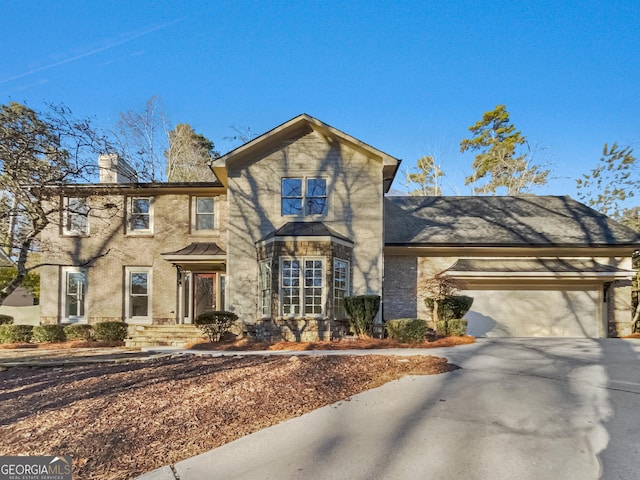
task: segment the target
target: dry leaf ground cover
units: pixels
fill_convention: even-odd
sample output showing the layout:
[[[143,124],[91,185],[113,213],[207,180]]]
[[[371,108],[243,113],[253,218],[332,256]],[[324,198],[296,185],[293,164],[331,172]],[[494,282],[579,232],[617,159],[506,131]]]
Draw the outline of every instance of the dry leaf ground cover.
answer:
[[[304,356],[299,357],[262,355],[223,357],[182,355],[127,363],[38,368],[16,367],[0,371],[0,455],[72,455],[74,459],[74,479],[124,479],[188,458],[263,428],[338,401],[402,376],[442,373],[456,368],[441,358],[420,355],[405,357],[376,355]]]

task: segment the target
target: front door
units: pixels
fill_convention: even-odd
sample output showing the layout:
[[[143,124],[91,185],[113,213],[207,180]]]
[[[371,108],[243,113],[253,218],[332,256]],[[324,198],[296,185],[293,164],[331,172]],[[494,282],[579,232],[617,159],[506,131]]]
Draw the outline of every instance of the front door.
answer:
[[[193,273],[193,308],[192,310],[194,314],[193,318],[195,318],[202,313],[217,310],[216,293],[217,288],[216,273]]]
[[[225,310],[226,282],[226,276],[224,273],[212,272],[187,272],[183,272],[182,281],[182,297],[180,309],[182,310],[183,323],[192,323],[199,314],[210,311]]]

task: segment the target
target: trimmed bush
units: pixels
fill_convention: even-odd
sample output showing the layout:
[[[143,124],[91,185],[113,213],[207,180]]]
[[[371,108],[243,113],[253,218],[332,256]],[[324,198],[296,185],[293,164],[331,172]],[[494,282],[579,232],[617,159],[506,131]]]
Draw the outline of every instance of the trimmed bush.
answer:
[[[460,295],[455,295],[446,298],[438,302],[438,316],[439,320],[462,319],[467,312],[469,311],[473,303],[473,298],[468,296]],[[427,297],[425,299],[425,303],[429,311],[433,313],[434,299]]]
[[[208,338],[210,342],[218,342],[222,336],[229,331],[232,326],[238,319],[238,317],[235,313],[226,311],[212,311],[202,313],[196,317],[194,323]]]
[[[468,321],[461,319],[451,319],[449,320],[441,320],[437,322],[436,329],[437,335],[440,337],[458,336],[462,336],[466,335]]]
[[[372,333],[373,322],[378,312],[380,305],[380,296],[376,295],[361,295],[359,296],[345,297],[345,308],[349,318],[349,325],[357,336],[361,336],[370,337]]]
[[[122,342],[127,338],[128,324],[124,322],[100,322],[93,325],[94,336],[95,340],[113,342]]]
[[[393,340],[404,343],[419,343],[425,341],[431,329],[427,326],[427,322],[423,319],[411,318],[405,318],[403,319],[396,319],[387,321],[386,325],[386,329],[388,337]]]
[[[0,325],[0,343],[27,343],[31,341],[32,336],[32,332],[34,327],[30,325]]]
[[[32,340],[37,343],[43,343],[48,342],[53,343],[57,343],[66,341],[66,337],[63,325],[40,325],[34,327],[32,333]]]
[[[78,340],[89,341],[93,340],[94,334],[92,325],[86,324],[72,324],[64,326],[64,332],[68,340]]]
[[[12,316],[3,314],[0,314],[0,325],[8,325],[13,324],[14,319]]]

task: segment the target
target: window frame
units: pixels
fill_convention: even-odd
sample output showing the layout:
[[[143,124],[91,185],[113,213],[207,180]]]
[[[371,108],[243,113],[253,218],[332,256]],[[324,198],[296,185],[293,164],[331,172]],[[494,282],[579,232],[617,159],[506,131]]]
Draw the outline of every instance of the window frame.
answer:
[[[272,281],[272,268],[270,262],[268,261],[259,261],[258,280],[260,313],[263,318],[271,317],[271,303]]]
[[[301,257],[281,256],[279,260],[280,264],[278,283],[279,283],[279,312],[281,317],[286,318],[323,318],[326,314],[326,296],[327,292],[326,271],[326,258],[317,256],[307,256]],[[308,302],[308,298],[306,290],[307,270],[306,261],[321,261],[320,277],[321,281],[320,291],[320,313],[306,313]],[[297,285],[293,285],[296,276],[285,277],[285,262],[298,262],[299,266],[298,268]],[[293,294],[284,295],[284,290],[297,288],[297,295]],[[288,297],[290,299],[298,297],[298,303],[289,302],[285,302]],[[285,280],[291,280],[292,285],[285,285]],[[313,295],[314,298],[319,296]]]
[[[154,197],[150,196],[129,196],[127,199],[127,233],[130,235],[153,235],[154,231]],[[141,214],[134,214],[133,210],[134,200],[148,200],[148,211],[146,214],[148,217],[148,228],[134,228],[133,220],[135,216]]]
[[[215,196],[211,195],[195,195],[191,197],[191,233],[204,234],[214,232],[218,230],[218,202]],[[212,228],[198,228],[198,215],[211,215],[213,218],[213,224]],[[213,203],[213,207],[211,212],[198,212],[198,204],[200,199],[211,199]]]
[[[88,318],[87,313],[88,302],[87,301],[87,292],[89,291],[87,269],[82,267],[64,266],[61,270],[61,274],[62,280],[61,285],[62,289],[61,316],[65,323],[86,323]],[[68,299],[69,294],[68,289],[69,284],[68,281],[70,274],[78,274],[78,273],[82,274],[84,278],[84,282],[82,283],[84,290],[81,294],[82,306],[82,311],[83,315],[69,315],[69,309],[70,303]]]
[[[152,284],[153,276],[152,267],[127,266],[125,269],[125,283],[124,287],[125,305],[125,320],[134,323],[152,323],[152,311],[153,301]],[[142,295],[132,293],[132,274],[146,273],[146,294]],[[147,297],[147,315],[133,315],[132,310],[133,304],[132,297]]]
[[[350,282],[350,262],[341,258],[333,258],[333,318],[339,320],[346,319],[347,315],[344,303],[344,298],[349,296]],[[340,262],[344,264],[344,288],[338,286],[338,268],[337,264]],[[341,299],[341,305],[338,305],[338,299]],[[338,295],[338,292],[342,292],[342,296]]]
[[[329,203],[328,199],[329,183],[328,178],[320,176],[288,177],[284,175],[281,179],[280,202],[280,210],[281,216],[292,217],[326,217],[329,212]],[[300,181],[300,195],[285,195],[285,182],[288,180]],[[319,180],[324,182],[324,195],[310,195],[310,190],[309,186],[310,182]],[[285,213],[284,204],[285,200],[300,200],[300,212],[292,213]],[[324,206],[322,213],[314,213],[310,212],[310,199],[324,199]]]
[[[71,197],[67,196],[63,198],[62,232],[64,236],[89,236],[90,232],[89,214],[90,210],[87,197]],[[74,223],[73,218],[84,217],[85,221],[84,228],[78,229],[71,227],[70,229],[70,223]],[[71,200],[80,200],[79,204],[86,208],[86,214],[79,211],[72,211],[71,208],[77,208],[75,207],[71,207]]]

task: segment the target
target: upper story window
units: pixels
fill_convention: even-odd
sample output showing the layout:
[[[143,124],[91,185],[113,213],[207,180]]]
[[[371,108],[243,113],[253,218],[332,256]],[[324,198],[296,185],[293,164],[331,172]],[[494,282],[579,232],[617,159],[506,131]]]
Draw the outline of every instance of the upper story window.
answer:
[[[208,231],[216,229],[215,218],[215,202],[214,197],[193,197],[193,203],[192,228],[196,231]]]
[[[89,234],[89,208],[87,198],[83,197],[64,197],[63,222],[63,233],[66,235],[72,235],[77,236]]]
[[[135,233],[148,234],[153,233],[153,204],[152,197],[130,197],[128,200],[127,210],[128,218],[128,233]]]
[[[281,203],[281,209],[282,215],[308,216],[315,215],[326,215],[328,210],[327,197],[327,180],[323,178],[282,178]]]

